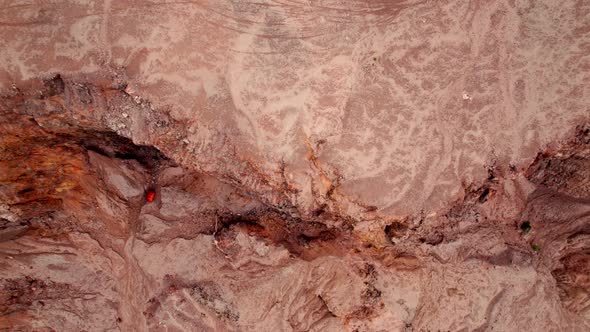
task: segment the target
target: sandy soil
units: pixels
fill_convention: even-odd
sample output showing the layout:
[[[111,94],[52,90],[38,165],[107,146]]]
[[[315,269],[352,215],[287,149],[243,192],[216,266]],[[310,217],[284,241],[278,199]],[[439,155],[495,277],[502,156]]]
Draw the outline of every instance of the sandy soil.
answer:
[[[0,329],[11,331],[381,331],[590,330],[590,124],[590,4],[584,1],[340,1],[288,0],[258,1],[27,1],[0,1],[0,281]],[[145,200],[149,192],[156,194],[153,203]]]

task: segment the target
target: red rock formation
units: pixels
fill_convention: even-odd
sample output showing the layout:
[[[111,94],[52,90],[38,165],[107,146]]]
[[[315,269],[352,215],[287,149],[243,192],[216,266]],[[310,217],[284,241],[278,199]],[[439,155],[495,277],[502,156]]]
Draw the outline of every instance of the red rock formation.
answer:
[[[176,331],[307,331],[586,330],[590,328],[590,140],[588,51],[590,8],[583,1],[460,1],[438,2],[410,1],[234,1],[151,2],[125,1],[0,4],[0,65],[0,331],[40,331],[165,330]]]

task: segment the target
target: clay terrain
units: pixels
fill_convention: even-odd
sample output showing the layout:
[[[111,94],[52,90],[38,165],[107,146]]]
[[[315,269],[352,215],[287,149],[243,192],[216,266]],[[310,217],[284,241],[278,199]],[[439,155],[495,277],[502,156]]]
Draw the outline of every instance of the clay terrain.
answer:
[[[0,331],[590,331],[590,2],[585,0],[81,0],[0,0]]]

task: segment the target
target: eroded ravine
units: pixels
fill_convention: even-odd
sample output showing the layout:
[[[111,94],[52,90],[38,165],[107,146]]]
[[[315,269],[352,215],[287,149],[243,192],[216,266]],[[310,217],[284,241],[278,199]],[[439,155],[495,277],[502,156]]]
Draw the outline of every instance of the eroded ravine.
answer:
[[[401,0],[229,0],[153,1],[15,0],[0,3],[0,315],[0,331],[380,331],[590,331],[590,252],[589,208],[590,2],[581,0]]]
[[[488,167],[488,178],[482,183],[467,184],[463,198],[439,211],[407,216],[389,216],[339,194],[333,171],[310,154],[309,162],[321,184],[314,192],[317,207],[308,212],[292,202],[300,189],[286,182],[279,169],[276,181],[262,177],[251,163],[207,173],[190,158],[169,158],[163,150],[182,157],[182,142],[174,142],[172,136],[184,126],[169,119],[166,129],[146,124],[143,140],[155,140],[159,149],[134,143],[123,130],[117,134],[108,128],[109,115],[124,110],[130,117],[149,108],[149,104],[137,103],[122,90],[55,80],[46,81],[41,94],[24,92],[2,99],[2,213],[0,326],[7,330],[226,330],[360,331],[506,328],[585,329],[590,311],[586,264],[589,256],[590,133],[586,123],[572,131],[569,141],[549,147],[523,171],[499,162]],[[260,180],[238,182],[233,174]],[[153,119],[166,115],[158,110],[151,110]],[[153,190],[156,198],[150,203],[145,196]]]

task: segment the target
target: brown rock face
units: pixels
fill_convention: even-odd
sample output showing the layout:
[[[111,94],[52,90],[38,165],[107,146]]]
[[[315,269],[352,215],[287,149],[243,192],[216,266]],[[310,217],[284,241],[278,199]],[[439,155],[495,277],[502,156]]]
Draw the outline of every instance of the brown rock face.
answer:
[[[590,108],[590,7],[585,1],[229,1],[106,1],[0,2],[0,256],[0,331],[25,331],[585,331],[590,329]]]

